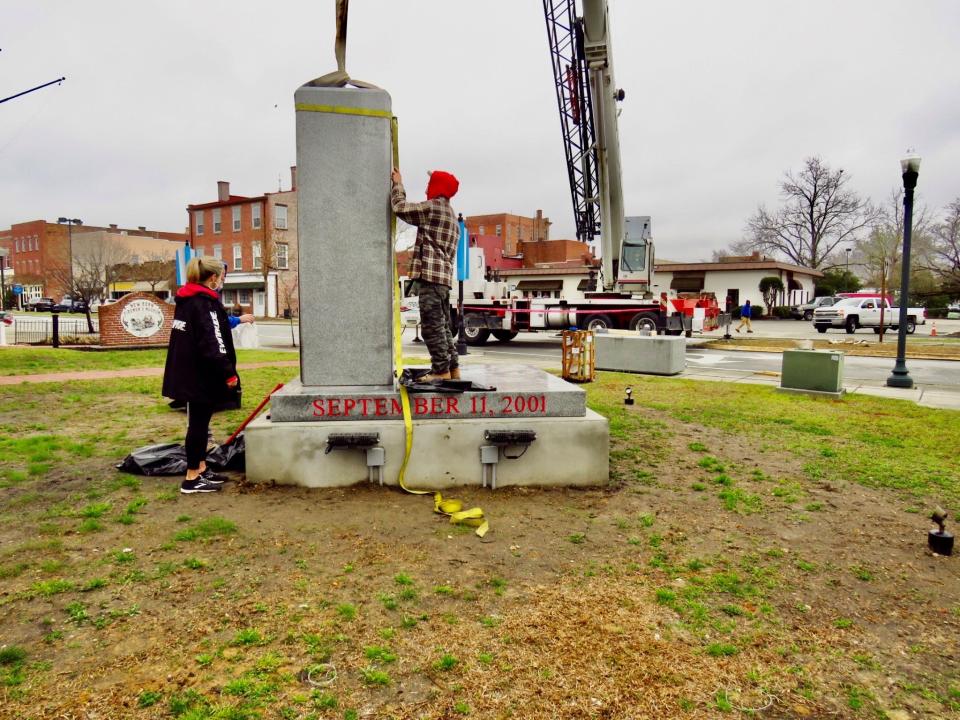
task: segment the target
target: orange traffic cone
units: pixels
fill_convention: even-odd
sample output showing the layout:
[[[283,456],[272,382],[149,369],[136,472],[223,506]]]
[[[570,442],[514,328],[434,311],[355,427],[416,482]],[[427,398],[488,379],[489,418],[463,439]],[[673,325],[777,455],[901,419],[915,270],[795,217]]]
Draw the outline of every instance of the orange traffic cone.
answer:
[[[930,335],[931,337],[935,337],[937,336],[937,332],[935,322],[934,320],[932,323]]]

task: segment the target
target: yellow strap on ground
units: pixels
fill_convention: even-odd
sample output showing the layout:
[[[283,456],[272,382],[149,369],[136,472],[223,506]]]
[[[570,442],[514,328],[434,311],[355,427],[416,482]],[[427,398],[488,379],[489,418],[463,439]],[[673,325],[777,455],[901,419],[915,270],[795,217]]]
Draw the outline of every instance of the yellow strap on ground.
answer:
[[[461,524],[477,528],[474,533],[482,538],[490,528],[481,508],[476,507],[463,511],[463,503],[455,499],[444,500],[440,492],[410,488],[406,483],[405,475],[413,446],[413,428],[409,397],[406,387],[398,383],[402,406],[405,432],[405,451],[398,477],[398,484],[406,492],[419,495],[434,493],[434,512],[449,516],[451,524]],[[395,371],[397,379],[401,376],[403,367],[402,358],[402,327],[400,311],[400,291],[398,271],[395,252],[393,252],[393,304],[394,348]],[[398,134],[397,118],[391,117],[393,160],[394,167],[399,167]],[[396,232],[396,216],[391,212],[391,237],[395,244]]]
[[[301,103],[297,103],[294,110],[301,111],[351,115],[382,118],[394,121],[391,111],[380,110],[364,108],[356,108],[344,106],[324,105]]]

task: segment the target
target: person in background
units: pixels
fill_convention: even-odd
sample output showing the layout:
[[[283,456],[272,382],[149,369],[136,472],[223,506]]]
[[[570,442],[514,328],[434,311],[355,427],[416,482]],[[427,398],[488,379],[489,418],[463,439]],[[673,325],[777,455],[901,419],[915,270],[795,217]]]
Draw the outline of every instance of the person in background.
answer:
[[[746,326],[748,333],[753,333],[751,321],[752,310],[750,301],[746,300],[744,305],[741,308],[741,320],[739,324],[735,329],[739,333],[742,327]]]
[[[460,379],[459,358],[450,327],[450,306],[449,295],[452,285],[453,266],[459,235],[457,216],[450,204],[450,199],[458,192],[459,182],[453,175],[442,171],[431,171],[426,193],[427,201],[417,203],[407,202],[400,172],[395,167],[391,174],[392,185],[391,202],[394,213],[402,220],[418,228],[409,273],[419,299],[419,309],[421,317],[421,331],[431,356],[431,372],[419,379],[424,382],[452,379]]]
[[[231,311],[227,315],[231,331],[243,323],[254,323],[255,319],[254,315],[250,314],[237,314]],[[219,286],[217,288],[217,292],[222,304],[223,289],[228,269],[227,263],[223,261],[223,272],[220,278]]]
[[[185,442],[187,461],[186,477],[181,484],[181,493],[187,494],[219,491],[226,478],[208,469],[205,462],[210,420],[216,407],[224,405],[239,392],[239,380],[236,369],[236,358],[228,317],[216,291],[222,279],[223,269],[221,262],[212,258],[194,257],[188,264],[186,273],[188,282],[177,292],[175,310],[164,374],[162,392],[164,396],[186,403],[188,416],[188,425]]]

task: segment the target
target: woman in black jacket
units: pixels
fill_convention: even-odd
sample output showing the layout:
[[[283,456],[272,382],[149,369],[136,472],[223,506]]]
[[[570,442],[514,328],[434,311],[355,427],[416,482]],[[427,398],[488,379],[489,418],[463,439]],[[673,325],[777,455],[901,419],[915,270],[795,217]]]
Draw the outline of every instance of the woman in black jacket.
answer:
[[[185,443],[187,459],[186,479],[181,483],[181,493],[187,494],[219,491],[225,478],[207,469],[205,461],[209,423],[215,408],[234,398],[240,388],[236,368],[236,357],[228,318],[216,291],[223,269],[221,261],[210,258],[194,257],[188,264],[186,272],[188,282],[176,293],[176,305],[163,381],[163,395],[187,404],[188,426]]]

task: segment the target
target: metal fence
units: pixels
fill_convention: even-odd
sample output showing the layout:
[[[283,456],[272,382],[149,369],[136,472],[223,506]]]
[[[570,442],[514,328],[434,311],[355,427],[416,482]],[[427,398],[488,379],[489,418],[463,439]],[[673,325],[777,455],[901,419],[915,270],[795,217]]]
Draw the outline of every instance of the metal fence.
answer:
[[[53,333],[53,327],[51,319],[25,319],[18,317],[8,332],[8,338],[12,328],[15,344],[28,344],[39,345],[52,343]],[[59,340],[60,344],[93,343],[99,341],[99,332],[98,323],[94,321],[94,332],[90,334],[87,323],[85,318],[59,318]]]

